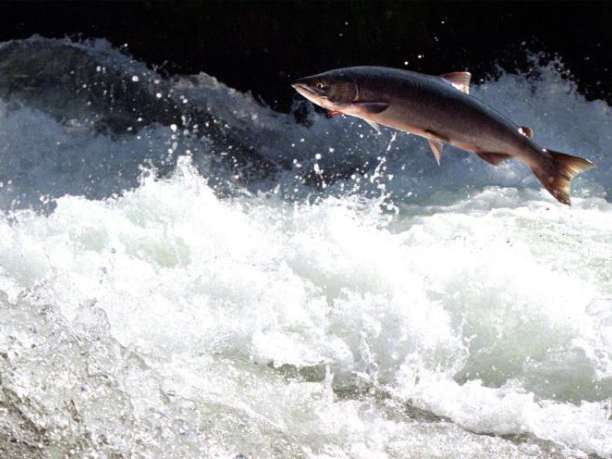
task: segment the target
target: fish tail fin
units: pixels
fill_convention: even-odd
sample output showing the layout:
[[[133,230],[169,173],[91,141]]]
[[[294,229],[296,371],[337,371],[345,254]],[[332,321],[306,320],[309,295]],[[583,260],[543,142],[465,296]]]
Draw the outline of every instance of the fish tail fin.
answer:
[[[547,168],[531,169],[547,191],[560,202],[564,204],[571,205],[570,194],[571,180],[580,173],[590,169],[594,166],[590,161],[583,158],[559,152],[548,150],[552,160]]]

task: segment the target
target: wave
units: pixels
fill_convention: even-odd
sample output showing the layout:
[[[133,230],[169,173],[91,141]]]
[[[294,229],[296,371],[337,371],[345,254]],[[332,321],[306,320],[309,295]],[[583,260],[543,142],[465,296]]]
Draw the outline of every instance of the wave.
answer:
[[[532,457],[612,457],[612,204],[610,200],[610,161],[604,149],[610,130],[610,109],[603,102],[585,100],[554,63],[536,68],[533,76],[507,74],[475,85],[474,93],[533,129],[542,145],[587,156],[599,166],[578,180],[572,209],[555,204],[521,165],[512,163],[495,168],[450,147],[439,168],[421,140],[384,130],[380,136],[355,119],[327,119],[311,111],[302,125],[205,75],[164,78],[103,42],[80,43],[33,38],[0,46],[0,203],[0,450],[9,455],[147,455],[151,457]]]
[[[445,153],[443,166],[437,167],[423,140],[386,129],[377,136],[368,125],[351,118],[328,120],[310,110],[305,126],[295,123],[294,116],[274,112],[247,95],[238,93],[204,73],[188,77],[165,78],[101,41],[80,43],[37,38],[3,43],[0,47],[0,99],[2,154],[0,179],[4,185],[2,209],[40,206],[41,195],[53,199],[69,193],[99,199],[137,186],[143,164],[152,165],[162,175],[172,172],[178,155],[191,155],[199,172],[227,194],[237,187],[252,192],[276,190],[289,200],[314,194],[343,196],[349,190],[373,196],[383,188],[395,202],[418,202],[446,192],[465,195],[488,186],[539,188],[526,167],[514,161],[495,168],[469,154],[449,147]],[[577,181],[575,195],[610,197],[612,164],[607,153],[612,123],[609,107],[602,101],[586,101],[553,62],[538,68],[528,76],[504,73],[500,78],[474,85],[473,94],[505,112],[513,119],[534,129],[538,142],[556,150],[572,152],[590,158],[598,167]]]

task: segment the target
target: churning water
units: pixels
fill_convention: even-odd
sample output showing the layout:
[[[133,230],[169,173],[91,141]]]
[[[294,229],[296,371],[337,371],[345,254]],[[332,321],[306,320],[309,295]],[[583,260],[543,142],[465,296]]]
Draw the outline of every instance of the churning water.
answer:
[[[379,135],[357,119],[328,119],[311,111],[304,125],[290,115],[278,114],[204,74],[167,80],[103,42],[79,43],[34,38],[0,45],[0,453],[5,457],[123,457],[146,458],[223,457],[401,458],[612,457],[612,109],[602,101],[585,101],[557,63],[537,64],[529,75],[507,74],[474,84],[473,93],[533,130],[540,145],[590,158],[598,167],[574,180],[574,207],[563,207],[541,189],[526,167],[512,161],[495,168],[468,154],[448,147],[438,168],[424,141],[386,129]]]

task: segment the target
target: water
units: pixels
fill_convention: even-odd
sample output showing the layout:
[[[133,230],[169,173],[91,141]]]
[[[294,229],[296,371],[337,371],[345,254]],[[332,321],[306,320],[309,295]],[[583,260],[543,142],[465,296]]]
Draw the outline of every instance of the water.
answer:
[[[0,46],[0,172],[0,451],[3,457],[307,457],[311,458],[434,457],[612,457],[612,163],[608,151],[612,129],[612,111],[603,101],[585,101],[557,63],[535,64],[532,75],[508,74],[475,85],[472,92],[534,129],[537,142],[554,149],[586,156],[598,166],[575,181],[573,208],[562,207],[541,189],[525,167],[511,161],[498,168],[448,147],[438,168],[424,141],[385,129],[380,136],[358,120],[325,118],[310,112],[306,128],[288,115],[277,114],[205,75],[166,80],[103,42],[75,43],[36,38]],[[32,92],[32,69],[47,54],[55,57],[37,90]]]

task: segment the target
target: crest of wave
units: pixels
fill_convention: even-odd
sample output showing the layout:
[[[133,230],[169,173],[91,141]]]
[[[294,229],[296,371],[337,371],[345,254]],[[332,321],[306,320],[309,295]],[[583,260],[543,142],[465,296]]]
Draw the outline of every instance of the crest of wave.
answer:
[[[443,456],[451,451],[474,457],[537,455],[612,455],[609,401],[612,390],[611,254],[612,206],[601,198],[578,199],[573,210],[551,205],[549,200],[534,195],[527,201],[517,189],[488,189],[451,205],[403,207],[394,214],[383,210],[384,197],[372,199],[356,195],[325,198],[314,204],[287,202],[275,194],[221,199],[184,157],[172,177],[160,180],[149,174],[135,190],[108,199],[92,200],[74,196],[61,197],[48,217],[27,210],[1,216],[0,226],[0,289],[7,293],[0,303],[4,319],[0,324],[1,406],[6,415],[1,434],[36,455],[42,445],[64,455],[67,451],[127,454],[146,451],[155,456],[228,455],[338,457],[404,456],[406,451]],[[489,433],[527,439],[518,443],[474,433]]]

